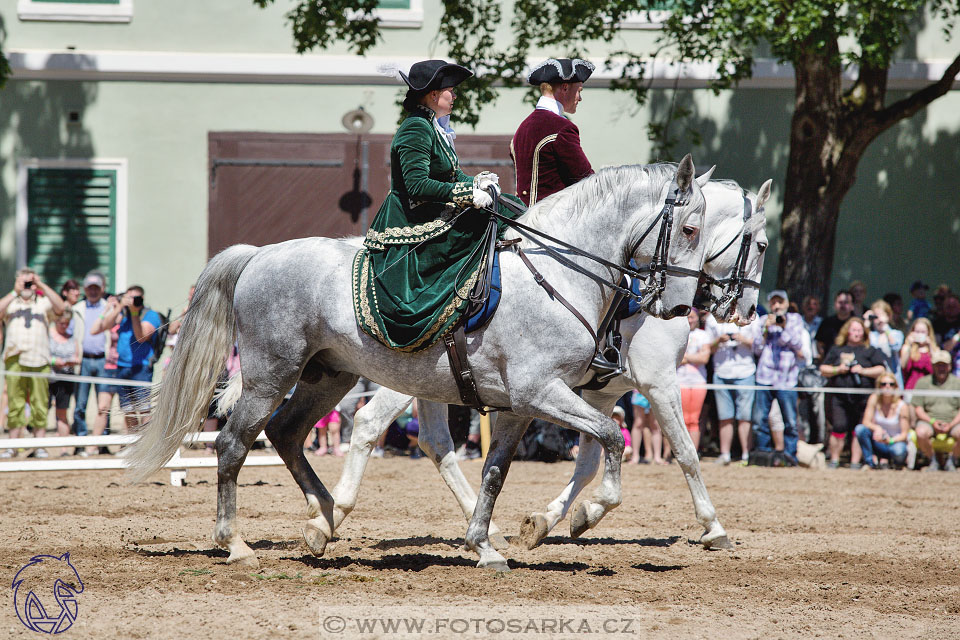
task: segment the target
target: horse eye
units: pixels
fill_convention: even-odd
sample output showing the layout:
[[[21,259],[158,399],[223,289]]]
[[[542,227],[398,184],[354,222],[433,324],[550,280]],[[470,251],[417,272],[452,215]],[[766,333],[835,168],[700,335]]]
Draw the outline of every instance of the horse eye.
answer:
[[[758,243],[758,253],[761,254],[765,251],[767,247],[767,243]]]
[[[682,227],[682,231],[685,235],[689,237],[693,235],[696,231],[695,227],[688,225],[686,225]]]

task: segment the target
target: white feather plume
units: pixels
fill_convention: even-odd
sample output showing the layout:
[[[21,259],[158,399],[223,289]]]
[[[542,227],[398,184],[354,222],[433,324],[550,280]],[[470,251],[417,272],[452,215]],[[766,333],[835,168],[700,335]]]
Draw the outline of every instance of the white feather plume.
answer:
[[[400,69],[398,64],[394,62],[384,63],[377,66],[378,73],[390,77],[392,77],[401,82],[403,82],[402,76],[400,74]]]

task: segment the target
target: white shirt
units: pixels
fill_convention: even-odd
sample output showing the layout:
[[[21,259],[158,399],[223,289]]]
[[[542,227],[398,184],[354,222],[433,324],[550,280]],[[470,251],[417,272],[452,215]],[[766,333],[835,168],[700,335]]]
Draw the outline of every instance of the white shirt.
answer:
[[[677,371],[677,380],[680,386],[684,386],[701,385],[707,383],[707,376],[706,365],[696,365],[689,363],[680,366]],[[690,332],[685,353],[688,356],[698,353],[704,345],[710,344],[711,340],[707,332],[701,329],[695,329]]]
[[[541,109],[550,111],[558,115],[563,116],[563,107],[558,101],[551,97],[545,96],[541,96],[537,102],[536,109]]]
[[[714,376],[729,379],[740,379],[755,375],[756,368],[751,345],[745,345],[732,339],[719,345],[713,356]],[[708,315],[705,326],[711,342],[716,341],[720,336],[741,333],[751,337],[751,342],[754,335],[754,327],[758,324],[758,320],[745,327],[739,327],[734,323],[718,323],[712,315]]]

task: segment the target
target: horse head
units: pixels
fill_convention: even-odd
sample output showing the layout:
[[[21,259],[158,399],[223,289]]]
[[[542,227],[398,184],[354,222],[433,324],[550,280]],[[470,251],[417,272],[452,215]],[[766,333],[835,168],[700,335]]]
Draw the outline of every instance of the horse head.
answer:
[[[702,236],[706,206],[706,201],[700,187],[709,177],[702,181],[695,177],[695,168],[691,156],[687,154],[676,167],[672,178],[663,185],[660,194],[664,205],[659,219],[659,234],[655,226],[641,231],[642,235],[636,246],[632,257],[637,260],[640,247],[656,241],[642,302],[643,308],[649,314],[665,319],[688,315],[696,293],[699,273],[704,259],[705,242]]]
[[[704,191],[708,198],[707,223],[711,230],[711,237],[703,267],[703,276],[696,306],[711,312],[719,322],[734,322],[742,326],[749,324],[755,316],[766,248],[768,244],[764,205],[769,198],[772,180],[767,180],[756,194],[743,189],[731,179],[704,184]]]

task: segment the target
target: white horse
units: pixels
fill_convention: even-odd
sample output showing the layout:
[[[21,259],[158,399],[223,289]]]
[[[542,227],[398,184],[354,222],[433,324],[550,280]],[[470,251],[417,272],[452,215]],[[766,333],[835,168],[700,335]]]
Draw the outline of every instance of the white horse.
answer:
[[[387,387],[443,404],[461,401],[441,343],[414,354],[391,350],[360,330],[354,314],[351,284],[356,245],[335,239],[307,238],[264,247],[234,246],[213,258],[201,275],[170,366],[160,388],[152,416],[127,456],[135,480],[159,470],[176,452],[184,436],[200,428],[225,357],[237,337],[243,375],[230,384],[243,387],[230,418],[218,437],[218,502],[214,541],[230,551],[228,561],[257,566],[256,555],[240,536],[236,523],[236,476],[257,434],[264,428],[307,499],[309,518],[302,531],[312,552],[322,554],[333,532],[334,502],[303,454],[302,443],[315,421],[334,407],[361,375]],[[502,254],[501,270],[506,286],[497,314],[484,328],[469,335],[467,350],[482,401],[491,406],[512,407],[512,412],[502,414],[484,472],[483,495],[467,530],[466,542],[480,557],[479,566],[506,569],[506,561],[488,542],[489,519],[516,445],[530,419],[539,417],[597,438],[607,453],[598,501],[608,510],[621,503],[620,466],[624,441],[617,425],[570,390],[583,378],[596,346],[586,329],[565,307],[553,303],[515,253]],[[705,204],[689,155],[678,165],[625,166],[605,169],[530,209],[519,221],[625,268],[630,259],[666,266],[653,275],[657,291],[645,301],[647,310],[663,318],[687,314],[698,284],[688,273],[699,273],[710,234],[702,228]],[[560,250],[582,270],[578,273],[537,249],[527,253],[539,272],[596,327],[613,300],[612,285],[620,281],[619,269]],[[297,390],[275,418],[269,418],[294,384]]]
[[[700,542],[707,548],[733,548],[720,522],[702,479],[698,456],[684,424],[676,371],[686,347],[690,327],[685,317],[665,321],[642,313],[622,321],[626,372],[598,391],[583,390],[584,399],[608,416],[622,393],[637,388],[648,397],[666,438],[670,442],[692,494],[696,517],[705,530]],[[757,195],[743,191],[732,181],[713,181],[702,187],[708,204],[704,225],[713,230],[703,273],[714,281],[710,298],[720,301],[711,309],[721,321],[731,317],[740,324],[747,324],[756,312],[758,287],[749,285],[736,297],[723,295],[741,283],[732,280],[740,269],[742,282],[758,282],[763,266],[763,258],[767,243],[763,206],[770,194],[770,179],[762,185]],[[356,414],[352,438],[339,483],[333,490],[335,529],[355,506],[368,457],[379,436],[413,399],[409,396],[383,387]],[[471,519],[477,498],[457,463],[443,405],[421,400],[418,405],[420,427],[419,444],[435,465],[457,500],[466,518]],[[601,450],[596,439],[582,435],[574,476],[559,497],[542,513],[533,513],[522,523],[519,541],[532,549],[564,518],[577,495],[597,473]],[[609,509],[599,500],[582,502],[571,521],[572,538],[595,526]],[[490,539],[499,549],[509,546],[495,524],[490,522]]]

